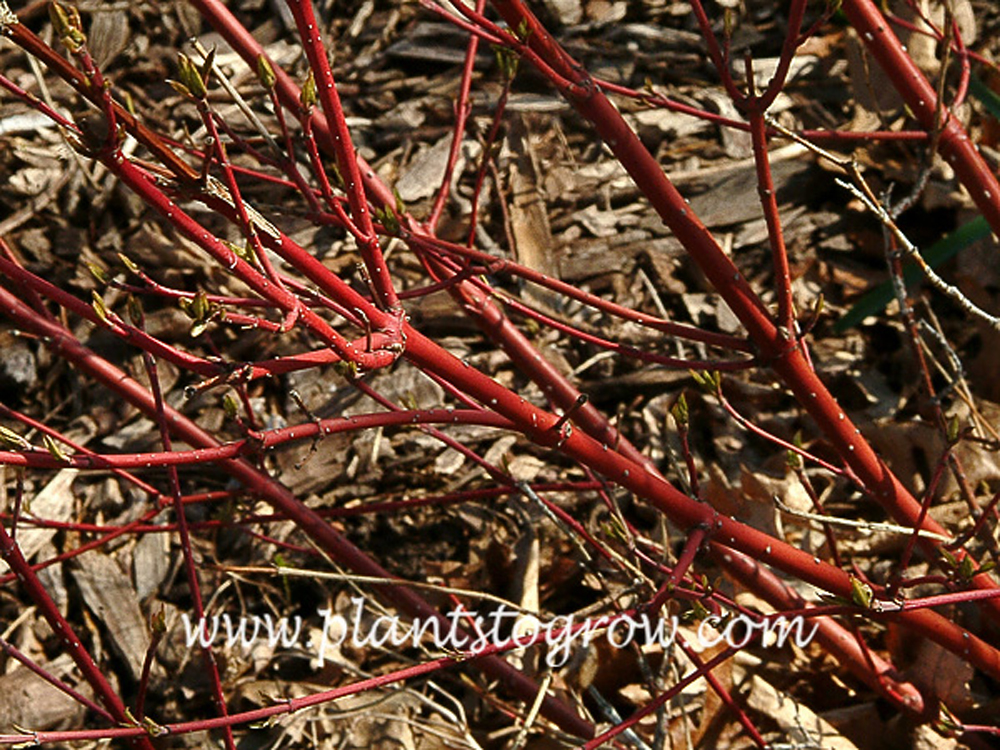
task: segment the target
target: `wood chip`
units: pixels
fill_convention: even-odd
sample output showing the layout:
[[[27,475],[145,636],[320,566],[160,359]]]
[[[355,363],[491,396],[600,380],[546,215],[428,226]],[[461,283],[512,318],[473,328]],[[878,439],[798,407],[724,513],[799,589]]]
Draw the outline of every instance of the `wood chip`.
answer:
[[[33,497],[24,512],[36,518],[58,521],[67,521],[71,518],[74,502],[71,486],[78,473],[76,469],[64,469],[56,474],[43,489]],[[24,525],[19,527],[16,540],[25,559],[29,561],[58,533],[56,529]],[[0,559],[0,576],[10,571],[6,563]]]
[[[98,622],[106,628],[113,646],[125,662],[133,680],[139,680],[144,659],[150,644],[150,637],[147,623],[140,608],[136,592],[129,578],[108,555],[98,551],[93,551],[81,556],[70,567],[71,574],[78,586],[84,601]]]
[[[0,676],[0,726],[5,730],[15,724],[38,731],[73,726],[83,719],[86,709],[74,699],[43,680],[25,667],[17,667],[8,674]],[[69,654],[62,654],[56,659],[41,666],[50,674],[61,679],[68,679],[74,671],[74,663]],[[87,684],[73,686],[89,697],[91,693]]]
[[[747,701],[749,707],[777,722],[785,734],[787,741],[806,747],[821,747],[825,750],[856,750],[857,746],[839,733],[834,727],[803,704],[779,690],[759,676],[754,675],[751,681],[751,687]]]

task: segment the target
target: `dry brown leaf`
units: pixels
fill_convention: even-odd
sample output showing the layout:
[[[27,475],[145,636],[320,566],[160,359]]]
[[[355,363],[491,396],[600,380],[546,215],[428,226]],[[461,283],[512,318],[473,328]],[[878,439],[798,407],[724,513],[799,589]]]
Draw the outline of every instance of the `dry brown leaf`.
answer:
[[[142,601],[153,595],[169,573],[170,559],[170,540],[167,534],[145,534],[138,540],[135,546],[133,554],[133,571],[136,583],[136,596]]]
[[[928,639],[921,639],[916,648],[916,658],[906,672],[907,677],[936,696],[953,711],[961,711],[973,707],[974,701],[969,684],[974,675],[974,668],[967,662]]]
[[[429,148],[423,151],[417,156],[395,184],[395,189],[401,200],[408,203],[432,196],[441,186],[445,172],[452,139],[450,135],[440,139]],[[460,155],[455,172],[460,174],[466,159],[460,149]]]
[[[150,645],[150,633],[131,581],[108,555],[98,551],[92,551],[78,557],[70,569],[71,573],[79,588],[84,601],[98,622],[107,630],[111,642],[128,667],[132,679],[139,680],[145,655]]]
[[[6,729],[14,724],[36,730],[47,730],[62,726],[73,726],[82,719],[87,710],[75,700],[45,681],[25,667],[19,667],[0,677],[0,728]],[[75,669],[72,657],[68,654],[62,654],[51,662],[41,665],[48,673],[60,679],[69,680]],[[84,684],[73,686],[86,696],[93,696],[88,686]]]
[[[561,25],[573,25],[579,23],[583,15],[583,9],[580,0],[544,0],[544,5],[549,12],[556,18]]]
[[[926,421],[893,422],[880,420],[873,426],[864,428],[865,434],[897,476],[918,494],[925,491],[929,480],[945,449],[945,439],[935,425]],[[954,452],[962,463],[969,484],[975,489],[982,481],[992,486],[1000,480],[1000,458],[996,453],[970,441],[962,441],[955,447]],[[951,473],[946,471],[942,476],[935,494],[935,498],[946,498],[958,491],[958,487]],[[948,418],[957,418],[961,427],[972,426],[970,411],[964,403],[959,403],[947,412]],[[989,402],[981,402],[978,408],[988,422],[996,425],[997,407]]]
[[[779,690],[758,675],[754,675],[751,680],[751,686],[747,701],[748,706],[759,713],[772,719],[779,725],[786,736],[785,741],[808,747],[821,747],[825,750],[857,750],[857,746],[842,735],[830,724],[805,705]]]
[[[692,737],[692,743],[697,747],[703,746],[704,741],[712,736],[720,723],[726,719],[728,709],[717,691],[712,687],[706,687],[704,703],[699,724]],[[727,660],[711,671],[712,675],[719,683],[722,688],[731,694],[733,689],[733,668],[731,660]],[[702,661],[708,661],[723,651],[727,647],[723,641],[715,646],[704,651],[701,655]]]
[[[130,39],[129,19],[127,11],[121,6],[116,7],[100,8],[94,13],[88,38],[88,46],[98,66],[102,69],[128,46]]]
[[[535,150],[539,137],[529,131],[525,118],[521,116],[513,119],[509,139],[512,156],[510,163],[510,187],[512,198],[510,210],[511,228],[514,238],[516,255],[521,264],[547,275],[558,277],[559,269],[545,199],[540,188],[542,178],[538,164],[539,160]],[[533,287],[527,287],[534,298],[557,309],[558,301],[553,292]]]
[[[79,471],[74,469],[65,469],[58,472],[41,491],[31,498],[30,505],[21,512],[38,518],[59,521],[70,521],[74,503],[72,484]],[[52,540],[57,533],[57,529],[22,525],[18,530],[16,540],[25,559],[30,561],[39,550]],[[5,561],[0,560],[0,575],[6,574],[9,569]]]

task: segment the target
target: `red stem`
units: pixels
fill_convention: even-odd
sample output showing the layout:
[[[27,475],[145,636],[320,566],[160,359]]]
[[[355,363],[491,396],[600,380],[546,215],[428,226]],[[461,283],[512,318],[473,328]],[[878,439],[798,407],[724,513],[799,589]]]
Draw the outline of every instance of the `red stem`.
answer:
[[[579,113],[593,124],[603,139],[669,228],[680,241],[736,316],[740,319],[759,351],[759,360],[772,368],[791,390],[800,404],[813,418],[845,462],[879,502],[901,523],[913,525],[921,515],[921,506],[880,459],[817,376],[795,339],[776,325],[749,284],[704,225],[691,211],[689,206],[613,105],[581,68],[567,63],[568,56],[518,0],[495,0],[494,5],[512,29],[525,23],[530,30],[528,42],[538,55],[576,78],[575,96],[564,94]],[[926,518],[921,528],[945,536],[944,529],[931,518]],[[930,556],[935,556],[936,543],[922,537],[921,544]],[[992,588],[996,584],[986,576],[976,577],[977,585]],[[1000,614],[1000,605],[992,601],[989,606],[995,614]]]
[[[411,246],[452,255],[482,263],[491,275],[510,274],[607,313],[669,335],[705,343],[712,346],[744,352],[750,352],[752,347],[742,338],[701,329],[691,325],[671,321],[644,314],[589,293],[571,284],[549,276],[511,260],[500,258],[478,250],[420,234],[413,234],[407,238]]]
[[[378,302],[384,309],[396,311],[401,308],[372,223],[360,169],[322,37],[311,0],[287,0],[287,4],[295,19],[301,41],[315,78],[318,97],[329,124],[333,148],[351,208],[351,216],[359,234],[359,249],[373,284],[379,295]]]
[[[466,50],[461,82],[454,106],[454,124],[451,143],[443,177],[428,219],[426,223],[432,233],[436,230],[449,197],[455,167],[461,148],[469,114],[472,112],[469,97],[472,84],[476,57],[479,47],[479,38],[475,35],[470,35]],[[485,7],[485,0],[476,0],[476,11],[482,13]]]
[[[0,524],[0,555],[14,573],[30,598],[62,643],[65,650],[71,657],[85,680],[93,689],[115,721],[119,723],[130,723],[122,701],[82,643],[80,638],[73,629],[23,556],[19,547],[9,535],[4,527]],[[153,750],[153,746],[147,737],[138,737],[135,744],[147,750]],[[0,296],[8,295],[5,290]]]
[[[757,96],[753,87],[753,70],[748,58],[747,75],[751,88],[751,94],[745,101],[744,108],[748,116],[754,157],[758,181],[758,192],[767,229],[773,264],[775,293],[778,299],[778,322],[790,336],[798,336],[795,315],[790,268],[778,209],[777,198],[768,156],[765,114],[768,103],[766,96]],[[779,90],[775,86],[774,94]]]
[[[572,418],[588,435],[561,429],[563,423],[443,352],[438,346],[400,322],[400,316],[381,313],[304,251],[281,236],[270,238],[279,251],[341,303],[358,309],[351,321],[368,320],[385,332],[372,346],[347,342],[294,294],[275,285],[236,258],[163,195],[142,171],[109,152],[103,159],[144,200],[226,266],[235,261],[234,273],[280,309],[302,314],[306,327],[349,359],[367,368],[390,364],[406,345],[408,359],[426,372],[494,409],[504,426],[514,426],[541,445],[556,447],[648,499],[685,528],[710,529],[713,542],[742,550],[842,596],[851,594],[848,575],[743,525],[718,516],[709,507],[689,499],[665,483],[648,461],[620,436],[595,409],[581,408]],[[696,217],[690,216],[682,199],[601,92],[515,0],[497,0],[511,27],[520,28],[519,20],[529,21],[530,58],[539,62],[582,114],[596,122],[599,132],[748,329],[763,362],[773,367],[829,436],[845,461],[897,516],[917,524],[921,516],[913,514],[915,501],[877,458],[816,377],[792,329],[791,303],[783,303],[778,325]],[[175,413],[166,411],[133,383],[115,379],[120,373],[94,357],[56,325],[23,305],[18,309],[4,289],[0,297],[8,312],[25,328],[50,337],[56,350],[139,407],[166,420],[190,443],[215,450],[213,440]],[[573,387],[546,363],[494,305],[488,288],[463,280],[453,291],[531,378],[549,384],[548,395],[565,409],[579,398]],[[230,473],[289,516],[335,555],[369,570],[382,570],[313,515],[284,490],[232,454],[215,453]],[[385,187],[354,158],[339,101],[322,102],[334,123],[333,134],[316,126],[319,140],[358,173],[346,181],[354,220],[364,223],[368,206],[361,185],[363,179],[374,201],[392,206]],[[998,667],[997,653],[947,620],[930,613],[907,612],[900,619],[996,676]],[[313,23],[302,36],[312,65],[321,78],[320,93],[337,99],[331,72]],[[237,24],[230,22],[226,31],[244,44],[234,46],[244,54],[255,45]],[[454,264],[428,257],[431,272],[445,279],[455,272]],[[384,296],[393,287],[382,261],[383,279],[375,284],[380,305],[391,307]],[[371,239],[365,263],[381,263],[374,227],[367,233]],[[387,586],[387,593],[409,607],[428,607]],[[213,0],[193,0],[220,18],[226,17]],[[981,597],[996,595],[985,575],[975,580],[987,590]],[[584,725],[568,711],[561,719],[578,730]],[[287,99],[290,85],[279,72],[279,89]],[[186,168],[161,157],[183,178]],[[478,13],[461,9],[477,23],[486,23]],[[214,209],[231,217],[239,208],[229,211],[207,201]],[[408,221],[408,230],[419,236],[425,230]],[[796,35],[789,32],[785,46],[790,49]],[[558,716],[560,710],[549,703],[546,710]],[[474,422],[475,410],[460,417]],[[766,159],[766,143],[756,151]],[[522,689],[531,686],[520,674]],[[490,25],[490,33],[505,34]]]
[[[925,705],[924,697],[912,683],[898,681],[895,677],[896,671],[890,663],[873,653],[864,654],[854,635],[830,617],[816,617],[811,621],[817,625],[815,640],[860,680],[907,711],[918,714],[923,712]],[[723,566],[727,573],[760,595],[780,612],[787,612],[794,610],[809,612],[802,597],[761,564],[745,555],[713,545],[712,550],[714,559]]]
[[[192,549],[183,502],[180,482],[176,466],[167,466],[167,474],[188,585],[197,621],[202,623],[205,612],[198,575],[198,568]],[[169,453],[173,447],[156,362],[152,356],[145,352],[142,356],[152,395],[156,421],[164,450]],[[210,647],[202,646],[201,651],[202,662],[208,674],[218,716],[225,716],[228,712],[225,695],[215,656]],[[227,750],[236,750],[231,727],[224,728],[223,737]],[[144,660],[143,672],[151,655],[147,654]],[[135,323],[141,328],[144,324],[141,319]]]
[[[392,578],[391,574],[372,560],[284,487],[242,459],[230,458],[220,462],[224,469],[251,492],[263,498],[311,537],[316,544],[335,559],[360,574],[380,578]],[[39,320],[38,316],[7,290],[0,288],[0,311],[12,318],[24,329],[44,338],[55,355],[72,363],[79,369],[148,415],[155,417],[156,407],[153,397],[139,384],[117,368],[82,345],[64,328],[57,323]],[[534,682],[497,657],[484,657],[476,662],[488,676],[502,681],[524,700],[533,700],[539,689]],[[439,620],[445,627],[451,625],[438,611],[419,596],[402,586],[385,585],[378,588],[401,609],[416,617]],[[593,728],[561,701],[547,696],[542,703],[542,714],[567,731],[581,737],[592,736]],[[168,407],[164,407],[172,432],[190,445],[207,449],[217,447],[216,439],[183,415]],[[37,589],[46,593],[25,563],[23,572],[34,579]],[[434,357],[448,356],[438,348]],[[20,573],[21,569],[12,565],[12,569]],[[60,614],[52,603],[54,614]],[[13,554],[20,555],[15,545]]]
[[[71,698],[87,709],[92,711],[109,722],[114,723],[114,717],[100,705],[42,668],[0,636],[0,651],[21,664],[26,668],[67,696]]]
[[[844,0],[842,7],[851,24],[857,31],[868,50],[879,63],[915,117],[928,132],[934,132],[937,127],[938,98],[935,90],[909,55],[892,30],[884,15],[871,0]],[[940,129],[939,146],[940,153],[953,167],[959,180],[996,234],[1000,235],[1000,184],[955,116],[945,109],[945,117]]]

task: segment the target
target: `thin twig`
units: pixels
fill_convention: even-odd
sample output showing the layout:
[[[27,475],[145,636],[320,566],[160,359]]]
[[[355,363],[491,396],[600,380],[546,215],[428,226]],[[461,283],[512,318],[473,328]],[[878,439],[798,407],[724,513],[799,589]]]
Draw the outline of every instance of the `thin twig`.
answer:
[[[774,496],[773,499],[777,507],[784,513],[820,524],[827,524],[850,528],[855,528],[869,533],[882,532],[905,535],[910,535],[914,534],[914,529],[890,523],[855,520],[797,510],[793,509],[782,502],[778,496]],[[922,537],[949,544],[954,540],[950,537],[922,529],[917,529],[916,534]]]

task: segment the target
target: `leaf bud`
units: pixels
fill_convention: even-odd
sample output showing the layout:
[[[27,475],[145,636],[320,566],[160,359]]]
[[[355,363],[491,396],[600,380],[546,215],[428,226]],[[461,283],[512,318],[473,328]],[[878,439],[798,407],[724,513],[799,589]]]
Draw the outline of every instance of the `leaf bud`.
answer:
[[[86,37],[82,28],[82,24],[78,10],[74,7],[65,5],[54,1],[49,7],[49,16],[56,34],[64,46],[73,54],[79,53],[86,43]]]
[[[263,87],[269,90],[274,88],[277,78],[273,68],[270,62],[265,55],[262,54],[257,57],[256,66],[257,77]]]
[[[318,100],[318,94],[314,75],[312,71],[310,70],[302,87],[300,93],[300,103],[303,110],[308,114],[314,108]]]
[[[207,95],[207,90],[203,76],[191,59],[185,53],[178,53],[178,82],[186,90],[188,95],[197,99],[204,99]]]

